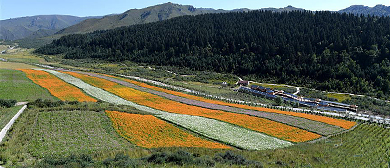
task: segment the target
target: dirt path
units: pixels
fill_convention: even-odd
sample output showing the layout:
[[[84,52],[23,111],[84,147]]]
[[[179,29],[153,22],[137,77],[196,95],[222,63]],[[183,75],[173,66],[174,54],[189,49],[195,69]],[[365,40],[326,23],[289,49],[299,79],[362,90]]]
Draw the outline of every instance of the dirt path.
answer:
[[[15,121],[20,115],[27,107],[27,105],[24,105],[18,112],[8,123],[1,131],[0,134],[0,142],[2,142],[2,141],[5,136],[7,132],[11,127]]]
[[[14,105],[17,106],[26,105],[28,102],[18,102]]]

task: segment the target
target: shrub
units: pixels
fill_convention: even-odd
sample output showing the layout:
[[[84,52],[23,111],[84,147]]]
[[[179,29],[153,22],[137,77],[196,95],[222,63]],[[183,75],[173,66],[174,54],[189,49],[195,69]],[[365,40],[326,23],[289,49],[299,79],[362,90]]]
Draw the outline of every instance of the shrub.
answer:
[[[138,167],[143,164],[142,163],[141,160],[137,159],[131,159],[129,156],[122,153],[118,153],[114,158],[109,158],[103,161],[102,163],[107,167],[134,167],[132,168]]]
[[[167,158],[167,162],[169,163],[173,163],[179,165],[183,165],[187,163],[188,165],[188,163],[192,163],[193,161],[193,156],[192,154],[185,151],[179,150],[181,151],[178,151],[172,154]]]
[[[65,104],[65,102],[63,101],[53,101],[46,99],[44,100],[40,99],[36,99],[38,100],[33,101],[35,102],[29,103],[29,105],[36,106],[40,108],[53,107],[57,107]]]
[[[201,156],[203,157],[198,157],[194,159],[194,164],[196,165],[210,167],[214,167],[216,163],[215,162],[211,157],[207,156]]]
[[[4,107],[9,108],[13,106],[14,106],[17,101],[15,100],[8,100],[0,99],[0,107]]]
[[[231,151],[228,151],[224,153],[217,153],[214,158],[215,161],[232,165],[232,164],[241,165],[246,165],[250,163],[242,156],[235,153]]]
[[[157,164],[170,163],[177,164],[175,165],[193,164],[194,157],[192,154],[185,151],[179,150],[178,152],[172,153],[159,152],[157,153],[152,155],[146,159],[149,162]]]
[[[63,158],[56,158],[49,156],[50,157],[46,157],[36,166],[39,167],[86,167],[95,162],[93,160],[91,157],[91,156],[84,154],[76,156],[77,155],[71,155],[67,157]]]

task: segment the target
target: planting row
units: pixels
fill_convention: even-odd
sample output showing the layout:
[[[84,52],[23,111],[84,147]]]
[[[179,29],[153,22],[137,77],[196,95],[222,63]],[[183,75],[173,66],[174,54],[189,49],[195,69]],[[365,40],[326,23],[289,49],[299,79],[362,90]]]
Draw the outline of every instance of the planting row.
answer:
[[[196,100],[183,97],[160,91],[157,91],[156,87],[150,86],[143,84],[140,86],[130,83],[128,83],[132,80],[124,81],[128,79],[121,80],[114,77],[100,75],[92,73],[78,72],[79,73],[86,74],[90,76],[97,77],[104,79],[138,90],[154,94],[174,101],[205,108],[225,111],[244,114],[259,117],[268,119],[300,128],[323,135],[330,135],[344,130],[343,128],[336,126],[327,124],[323,122],[316,121],[305,118],[277,113],[258,111],[222,105]],[[309,115],[315,117],[322,117],[324,116],[319,116],[301,113],[304,115]],[[146,87],[155,88],[156,90],[150,89]],[[333,118],[325,117],[327,119],[331,119]],[[95,83],[103,83],[99,82],[95,81]]]
[[[26,74],[27,77],[35,83],[46,89],[54,96],[64,101],[81,101],[96,102],[97,100],[89,96],[84,93],[79,89],[69,84],[46,72],[37,70],[27,69],[19,69],[22,71]]]
[[[219,143],[208,141],[192,135],[170,124],[151,115],[132,114],[114,111],[105,111],[112,121],[114,127],[119,134],[138,146],[149,148],[166,147],[192,147],[215,148],[230,148],[230,147]]]
[[[349,129],[357,123],[355,122],[345,120],[332,118],[328,117],[309,114],[303,113],[294,112],[277,110],[278,109],[272,109],[261,107],[256,107],[245,105],[231,103],[223,102],[223,101],[207,99],[202,97],[187,94],[179,92],[161,88],[153,86],[140,82],[139,82],[132,80],[120,78],[121,79],[127,82],[143,87],[163,92],[182,97],[200,101],[215,104],[228,106],[240,108],[245,109],[254,110],[273,113],[283,114],[288,115],[295,116],[321,122],[328,124],[337,126],[341,127],[345,129]],[[115,77],[113,76],[108,76],[111,77]]]
[[[290,142],[285,141],[272,137],[253,131],[227,123],[215,120],[202,117],[185,115],[183,114],[174,114],[170,113],[144,106],[139,105],[129,101],[123,99],[113,94],[96,87],[90,85],[77,78],[66,74],[51,70],[44,70],[51,73],[63,80],[78,87],[83,90],[88,94],[94,97],[107,102],[116,104],[127,105],[132,106],[140,110],[155,114],[157,118],[158,117],[198,133],[209,138],[229,144],[236,147],[246,149],[253,150],[266,149],[270,149],[292,145]],[[250,140],[243,141],[240,137],[250,137]],[[265,145],[259,142],[264,140]]]
[[[104,79],[71,72],[66,72],[96,87],[98,87],[115,94],[132,102],[164,111],[173,113],[191,115],[200,116],[219,120],[263,133],[275,137],[293,142],[304,142],[322,137],[320,135],[313,133],[294,127],[277,122],[257,117],[241,114],[226,112],[184,104],[161,97],[150,93],[144,92],[127,87]]]

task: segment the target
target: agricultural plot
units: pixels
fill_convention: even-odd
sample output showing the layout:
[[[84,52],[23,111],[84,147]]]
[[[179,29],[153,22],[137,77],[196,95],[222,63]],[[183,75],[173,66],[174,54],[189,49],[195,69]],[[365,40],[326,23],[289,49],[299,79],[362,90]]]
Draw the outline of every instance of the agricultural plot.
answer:
[[[34,50],[32,49],[21,49],[20,48],[16,49],[7,51],[7,54],[2,54],[1,57],[13,62],[20,62],[38,64],[47,63],[44,58],[38,57],[35,55],[34,55],[30,53]],[[15,67],[18,68],[25,68],[23,67]],[[26,63],[25,65],[27,65]]]
[[[53,95],[61,100],[66,101],[78,101],[80,102],[85,101],[92,102],[96,102],[97,100],[89,96],[84,93],[79,89],[61,80],[56,77],[55,76],[43,71],[26,69],[21,69],[27,76],[29,78],[35,83],[47,89]]]
[[[37,99],[39,98],[43,99],[56,100],[58,99],[56,98],[50,94],[47,90],[34,83],[28,78],[26,76],[24,73],[16,70],[4,69],[0,69],[0,99],[13,99],[19,101],[32,101]]]
[[[381,126],[375,125],[365,124],[361,124],[356,128],[352,131],[345,134],[339,135],[327,141],[332,144],[334,145],[323,151],[325,155],[330,157],[330,167],[346,167],[345,165],[355,166],[360,167],[386,167],[390,166],[390,130]]]
[[[168,112],[180,114],[192,115],[210,118],[233,124],[256,131],[285,140],[293,142],[303,142],[319,138],[322,136],[320,135],[280,123],[262,118],[240,114],[226,112],[199,107],[185,104],[170,100],[145,92],[140,91],[103,79],[80,74],[72,72],[66,72],[96,87],[98,87],[115,94],[132,102],[149,107]]]
[[[14,106],[16,107],[6,108],[0,108],[0,130],[4,128],[7,124],[15,115],[22,107],[23,106]]]
[[[149,88],[154,90],[163,92],[178,96],[195,100],[202,101],[208,103],[216,104],[234,107],[245,109],[260,111],[265,112],[275,113],[294,116],[309,119],[315,121],[323,122],[324,123],[341,127],[345,129],[349,129],[354,126],[356,122],[349,121],[327,117],[321,116],[302,113],[293,112],[277,110],[275,109],[271,109],[260,107],[256,107],[231,103],[227,103],[222,101],[208,99],[183,93],[169,90],[153,86],[143,83],[127,79],[122,79],[128,82],[129,82],[142,87]]]
[[[246,149],[254,150],[261,149],[272,149],[280,147],[284,147],[292,145],[290,142],[281,140],[253,131],[230,124],[215,120],[196,116],[191,116],[180,114],[174,114],[150,108],[151,107],[142,106],[123,99],[119,97],[101,89],[90,85],[77,78],[66,74],[51,70],[44,70],[53,74],[67,82],[68,82],[82,89],[87,93],[101,100],[116,104],[124,105],[128,105],[134,107],[139,110],[144,111],[155,114],[158,117],[198,133],[209,138],[226,143],[239,148]],[[263,143],[259,143],[262,139],[267,140]],[[245,137],[244,141],[238,137]]]
[[[147,88],[146,87],[150,85],[143,84],[144,87],[139,86],[122,80],[106,75],[104,76],[92,73],[78,72],[80,73],[104,79],[138,90],[156,95],[175,101],[190,105],[212,109],[249,115],[268,119],[300,128],[324,135],[330,135],[344,130],[343,128],[336,126],[327,124],[323,122],[320,122],[300,117],[295,116],[276,113],[259,111],[246,109],[217,104],[191,99],[174,95],[168,93],[181,93],[179,92],[169,92],[167,93]],[[328,119],[332,119],[333,118],[325,117]],[[232,105],[238,105],[237,103]],[[301,113],[305,116],[306,114]],[[105,82],[99,82],[104,83]],[[315,116],[316,115],[310,115]]]
[[[231,147],[219,143],[213,142],[197,137],[186,132],[174,126],[151,115],[132,114],[114,111],[106,111],[107,115],[109,116],[113,123],[113,125],[117,132],[131,142],[138,146],[149,148],[168,147],[190,147],[213,148],[220,148],[227,149]]]
[[[102,112],[80,111],[47,111],[45,112],[36,112],[36,120],[32,126],[27,130],[31,132],[32,137],[30,137],[28,148],[32,155],[41,158],[47,156],[66,156],[73,153],[88,153],[90,154],[96,151],[122,150],[129,146],[119,136],[115,136],[115,131],[110,126],[110,122],[107,116]]]
[[[325,95],[330,98],[334,98],[338,100],[338,102],[343,102],[345,100],[351,99],[351,96],[347,94],[337,93],[329,93]]]
[[[250,130],[235,126],[231,124],[207,118],[197,116],[176,114],[170,113],[159,115],[160,119],[161,118],[177,124],[200,134],[236,147],[244,149],[253,150],[259,150],[272,149],[286,147],[293,145],[291,142],[285,141],[269,136],[256,132],[250,131]]]
[[[4,62],[0,61],[0,69],[17,69],[21,68],[26,69],[34,68],[38,68],[38,67],[22,63],[10,62]]]

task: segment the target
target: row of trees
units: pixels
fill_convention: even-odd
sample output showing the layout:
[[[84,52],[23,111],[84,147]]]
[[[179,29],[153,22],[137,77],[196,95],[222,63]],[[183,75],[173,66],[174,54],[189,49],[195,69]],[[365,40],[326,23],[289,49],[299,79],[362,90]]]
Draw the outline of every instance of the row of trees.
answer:
[[[277,13],[266,11],[253,11],[237,13],[209,14],[194,16],[184,16],[165,21],[95,32],[90,34],[65,36],[44,47],[37,49],[36,53],[47,54],[64,54],[67,59],[82,59],[89,58],[116,61],[130,60],[136,62],[184,67],[188,67],[194,70],[209,70],[219,72],[232,73],[253,78],[264,78],[278,81],[276,82],[304,85],[321,89],[361,93],[377,92],[379,96],[390,94],[390,63],[389,59],[390,39],[390,17],[359,16],[327,12],[317,12],[301,11]]]

